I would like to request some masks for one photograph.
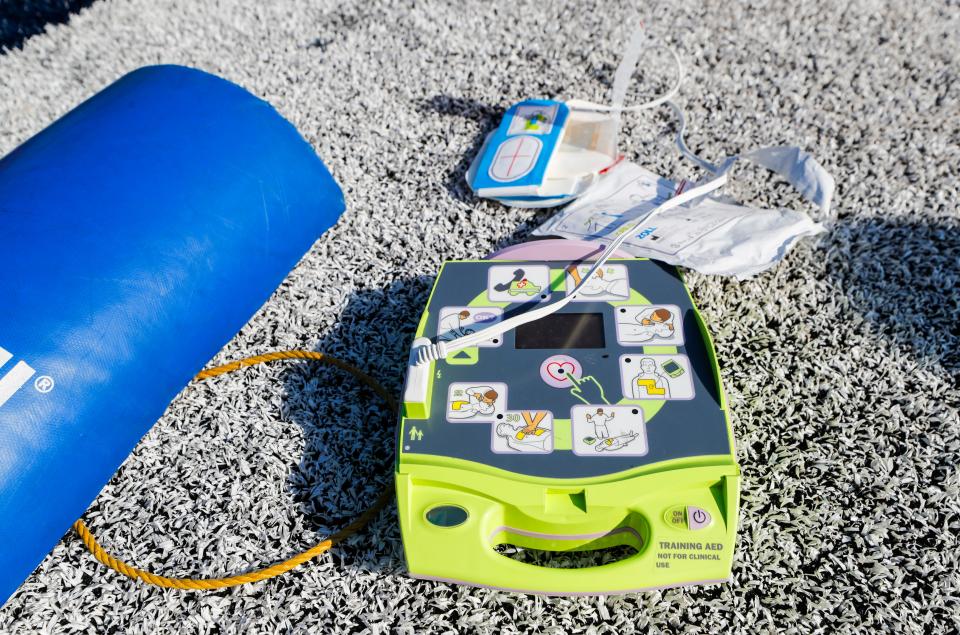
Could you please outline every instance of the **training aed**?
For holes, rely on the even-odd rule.
[[[485,260],[444,262],[421,320],[411,352],[399,425],[395,476],[401,529],[408,570],[415,577],[545,594],[605,594],[727,580],[730,576],[737,524],[740,479],[728,413],[711,338],[676,268],[653,260],[628,258],[585,241],[545,240],[510,247]],[[559,568],[536,560],[538,552],[579,552],[619,548],[619,560],[598,566]]]

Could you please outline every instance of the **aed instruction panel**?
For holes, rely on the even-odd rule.
[[[644,259],[611,260],[581,291],[580,296],[558,312],[434,362],[427,406],[417,419],[409,408],[403,417],[399,441],[400,455],[430,455],[476,462],[523,475],[556,478],[586,478],[606,475],[668,460],[732,453],[732,440],[718,382],[712,348],[681,277],[672,266]],[[437,279],[417,336],[449,341],[481,330],[570,293],[590,268],[589,262],[495,261],[446,261]]]

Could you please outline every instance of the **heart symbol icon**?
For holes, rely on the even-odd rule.
[[[569,362],[551,362],[546,367],[546,371],[549,376],[557,381],[569,381],[568,375],[575,373],[575,367],[573,363]]]

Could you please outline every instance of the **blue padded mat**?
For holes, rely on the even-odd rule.
[[[197,70],[174,66],[146,67],[127,74],[0,160],[0,497],[0,599],[8,597],[82,513],[172,399],[261,306],[317,238],[336,221],[344,208],[342,193],[314,151],[270,105],[233,84]]]

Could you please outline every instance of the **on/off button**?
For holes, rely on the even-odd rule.
[[[696,531],[708,527],[712,521],[711,515],[705,510],[696,506],[675,506],[667,510],[664,515],[664,520],[667,525],[675,529]]]
[[[699,507],[693,506],[687,506],[687,525],[690,530],[698,530],[703,529],[710,525],[712,519],[709,513]]]

